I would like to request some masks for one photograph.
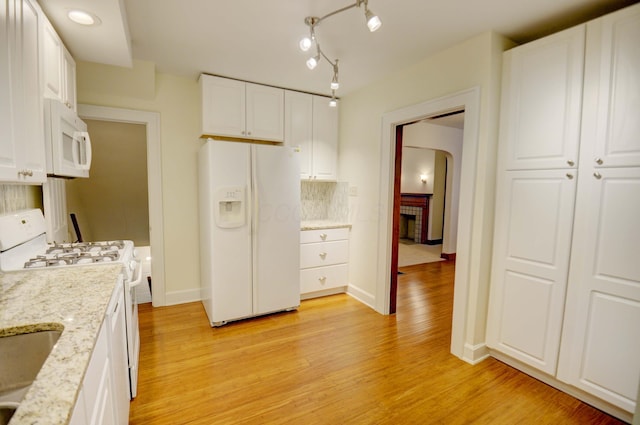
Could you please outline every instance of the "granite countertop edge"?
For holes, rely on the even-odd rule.
[[[10,425],[64,425],[68,424],[112,294],[122,269],[120,264],[107,264],[0,273],[0,337],[45,330],[63,330],[60,337],[11,420]]]
[[[301,230],[317,230],[335,228],[351,228],[352,226],[350,223],[342,221],[328,220],[303,220],[300,224]]]

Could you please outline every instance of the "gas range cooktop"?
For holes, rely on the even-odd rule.
[[[125,242],[121,240],[117,241],[91,242],[63,243],[50,245],[44,254],[33,257],[28,260],[24,263],[24,268],[56,267],[57,266],[111,262],[119,260],[125,247]]]

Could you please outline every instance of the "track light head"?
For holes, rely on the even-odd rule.
[[[309,58],[306,62],[307,67],[311,70],[315,69],[320,59],[320,55],[316,55],[316,56]]]
[[[379,17],[371,12],[369,9],[365,9],[365,17],[367,21],[367,25],[370,31],[370,32],[374,32],[380,28],[382,24],[382,23]]]

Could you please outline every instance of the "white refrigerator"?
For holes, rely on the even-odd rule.
[[[200,247],[201,265],[201,297],[211,326],[221,326],[231,321],[280,311],[296,309],[300,303],[299,268],[300,202],[299,152],[289,147],[218,141],[209,139],[199,151]]]

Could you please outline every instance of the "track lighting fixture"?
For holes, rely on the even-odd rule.
[[[321,22],[329,17],[340,13],[355,7],[359,7],[364,6],[364,12],[367,25],[371,33],[378,30],[382,24],[380,18],[369,10],[368,5],[368,0],[356,0],[356,2],[327,14],[321,17],[314,17],[310,16],[305,18],[305,23],[309,28],[309,36],[302,39],[299,43],[300,49],[305,52],[309,51],[314,43],[316,46],[316,55],[308,59],[306,63],[308,68],[311,70],[315,69],[322,57],[333,66],[333,77],[330,86],[332,93],[332,98],[330,102],[330,106],[334,107],[338,104],[335,95],[335,90],[339,89],[338,72],[338,59],[331,61],[321,49],[315,33],[315,27]]]

